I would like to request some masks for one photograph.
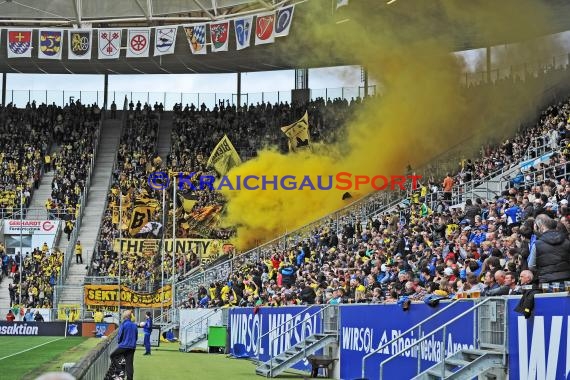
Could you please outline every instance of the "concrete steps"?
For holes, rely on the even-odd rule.
[[[60,296],[60,303],[81,303],[83,298],[82,284],[87,272],[95,246],[105,206],[108,188],[111,180],[112,172],[122,131],[122,123],[121,119],[104,120],[100,137],[100,143],[93,173],[91,179],[91,185],[87,194],[87,200],[78,237],[83,249],[83,264],[76,264],[74,256]]]
[[[171,148],[171,136],[173,128],[173,111],[163,112],[160,117],[160,121],[158,134],[157,151],[158,154],[162,160],[165,166],[167,162],[167,156],[169,155]]]

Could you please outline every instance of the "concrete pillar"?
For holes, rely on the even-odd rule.
[[[2,75],[2,106],[6,106],[6,91],[7,79],[7,75],[8,74],[4,73]]]
[[[241,105],[241,72],[237,72],[237,107],[240,107]]]
[[[302,69],[296,69],[295,72],[295,89],[308,89],[308,71],[307,67]]]
[[[104,100],[103,109],[105,109],[106,111],[108,104],[108,73],[104,74]]]

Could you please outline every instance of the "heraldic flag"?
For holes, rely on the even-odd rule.
[[[142,195],[136,199],[134,203],[134,208],[129,226],[129,234],[134,237],[145,225],[151,221],[152,215],[159,206],[159,203],[155,199],[149,198],[146,196]]]
[[[236,50],[241,50],[246,48],[250,46],[251,33],[253,22],[253,16],[246,17],[234,20],[234,25],[236,40]]]
[[[238,153],[229,139],[226,134],[224,136],[214,149],[207,163],[208,166],[215,168],[217,172],[221,175],[225,175],[232,168],[241,164],[241,159]]]
[[[192,25],[184,25],[183,27],[191,50],[192,54],[207,54],[206,45],[206,24],[194,24]]]
[[[31,57],[32,30],[12,29],[8,29],[7,48],[7,57],[10,58],[27,57],[27,58]]]
[[[92,43],[92,30],[68,30],[68,59],[72,60],[79,59],[91,59]]]
[[[229,31],[230,25],[229,21],[224,21],[222,22],[214,23],[210,23],[209,28],[210,28],[211,40],[212,45],[211,46],[213,52],[228,51]]]
[[[275,22],[275,37],[280,37],[287,36],[289,33],[292,21],[294,10],[294,5],[292,5],[287,7],[278,9]]]
[[[173,54],[174,52],[176,40],[177,27],[157,27],[155,30],[155,37],[154,56],[158,56],[162,55]]]
[[[305,112],[304,116],[299,120],[292,124],[281,128],[282,131],[286,134],[289,139],[289,149],[291,152],[295,152],[299,150],[310,149],[310,144],[308,118],[308,114],[309,113]]]
[[[99,29],[98,33],[98,59],[118,59],[120,55],[121,42],[122,34],[122,29]]]
[[[55,29],[39,29],[38,32],[39,47],[38,52],[38,58],[43,59],[61,59],[62,54],[63,38],[63,30]]]

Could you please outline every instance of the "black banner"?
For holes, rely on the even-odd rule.
[[[0,321],[0,336],[65,336],[66,332],[66,322],[12,322]],[[67,323],[67,336],[81,336],[81,323]]]

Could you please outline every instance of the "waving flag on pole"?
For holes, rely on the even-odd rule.
[[[212,52],[228,51],[229,31],[229,21],[221,21],[223,22],[210,23],[210,34],[212,46]]]
[[[288,36],[291,25],[294,11],[294,5],[278,9],[277,12],[275,24],[275,37],[279,37]]]
[[[134,29],[128,29],[127,48],[126,57],[130,58],[141,57],[149,57],[150,33],[150,28],[140,28]]]
[[[92,30],[68,30],[68,59],[91,59],[92,41]]]
[[[236,50],[241,50],[249,47],[250,45],[251,33],[253,21],[253,16],[243,17],[245,18],[234,19],[234,25],[236,40]]]
[[[206,45],[206,24],[195,24],[191,25],[187,25],[183,26],[190,48],[193,54],[207,54]]]
[[[53,29],[39,29],[38,32],[39,47],[38,52],[38,59],[61,59],[62,54],[63,40],[63,30]]]
[[[122,29],[99,29],[98,50],[98,59],[118,59],[120,55],[120,51],[122,34]]]
[[[162,55],[173,54],[174,52],[176,39],[177,27],[157,27],[155,31],[155,35],[154,56],[158,56]]]
[[[8,34],[7,43],[7,58],[31,57],[32,30],[16,29],[8,29],[7,36]]]
[[[264,44],[273,43],[275,38],[275,12],[260,14],[256,17],[255,44],[255,45],[259,45]]]
[[[292,153],[300,150],[311,149],[309,128],[308,121],[308,114],[306,111],[304,115],[301,119],[290,125],[282,127],[281,130],[286,134],[289,139],[289,149]]]

